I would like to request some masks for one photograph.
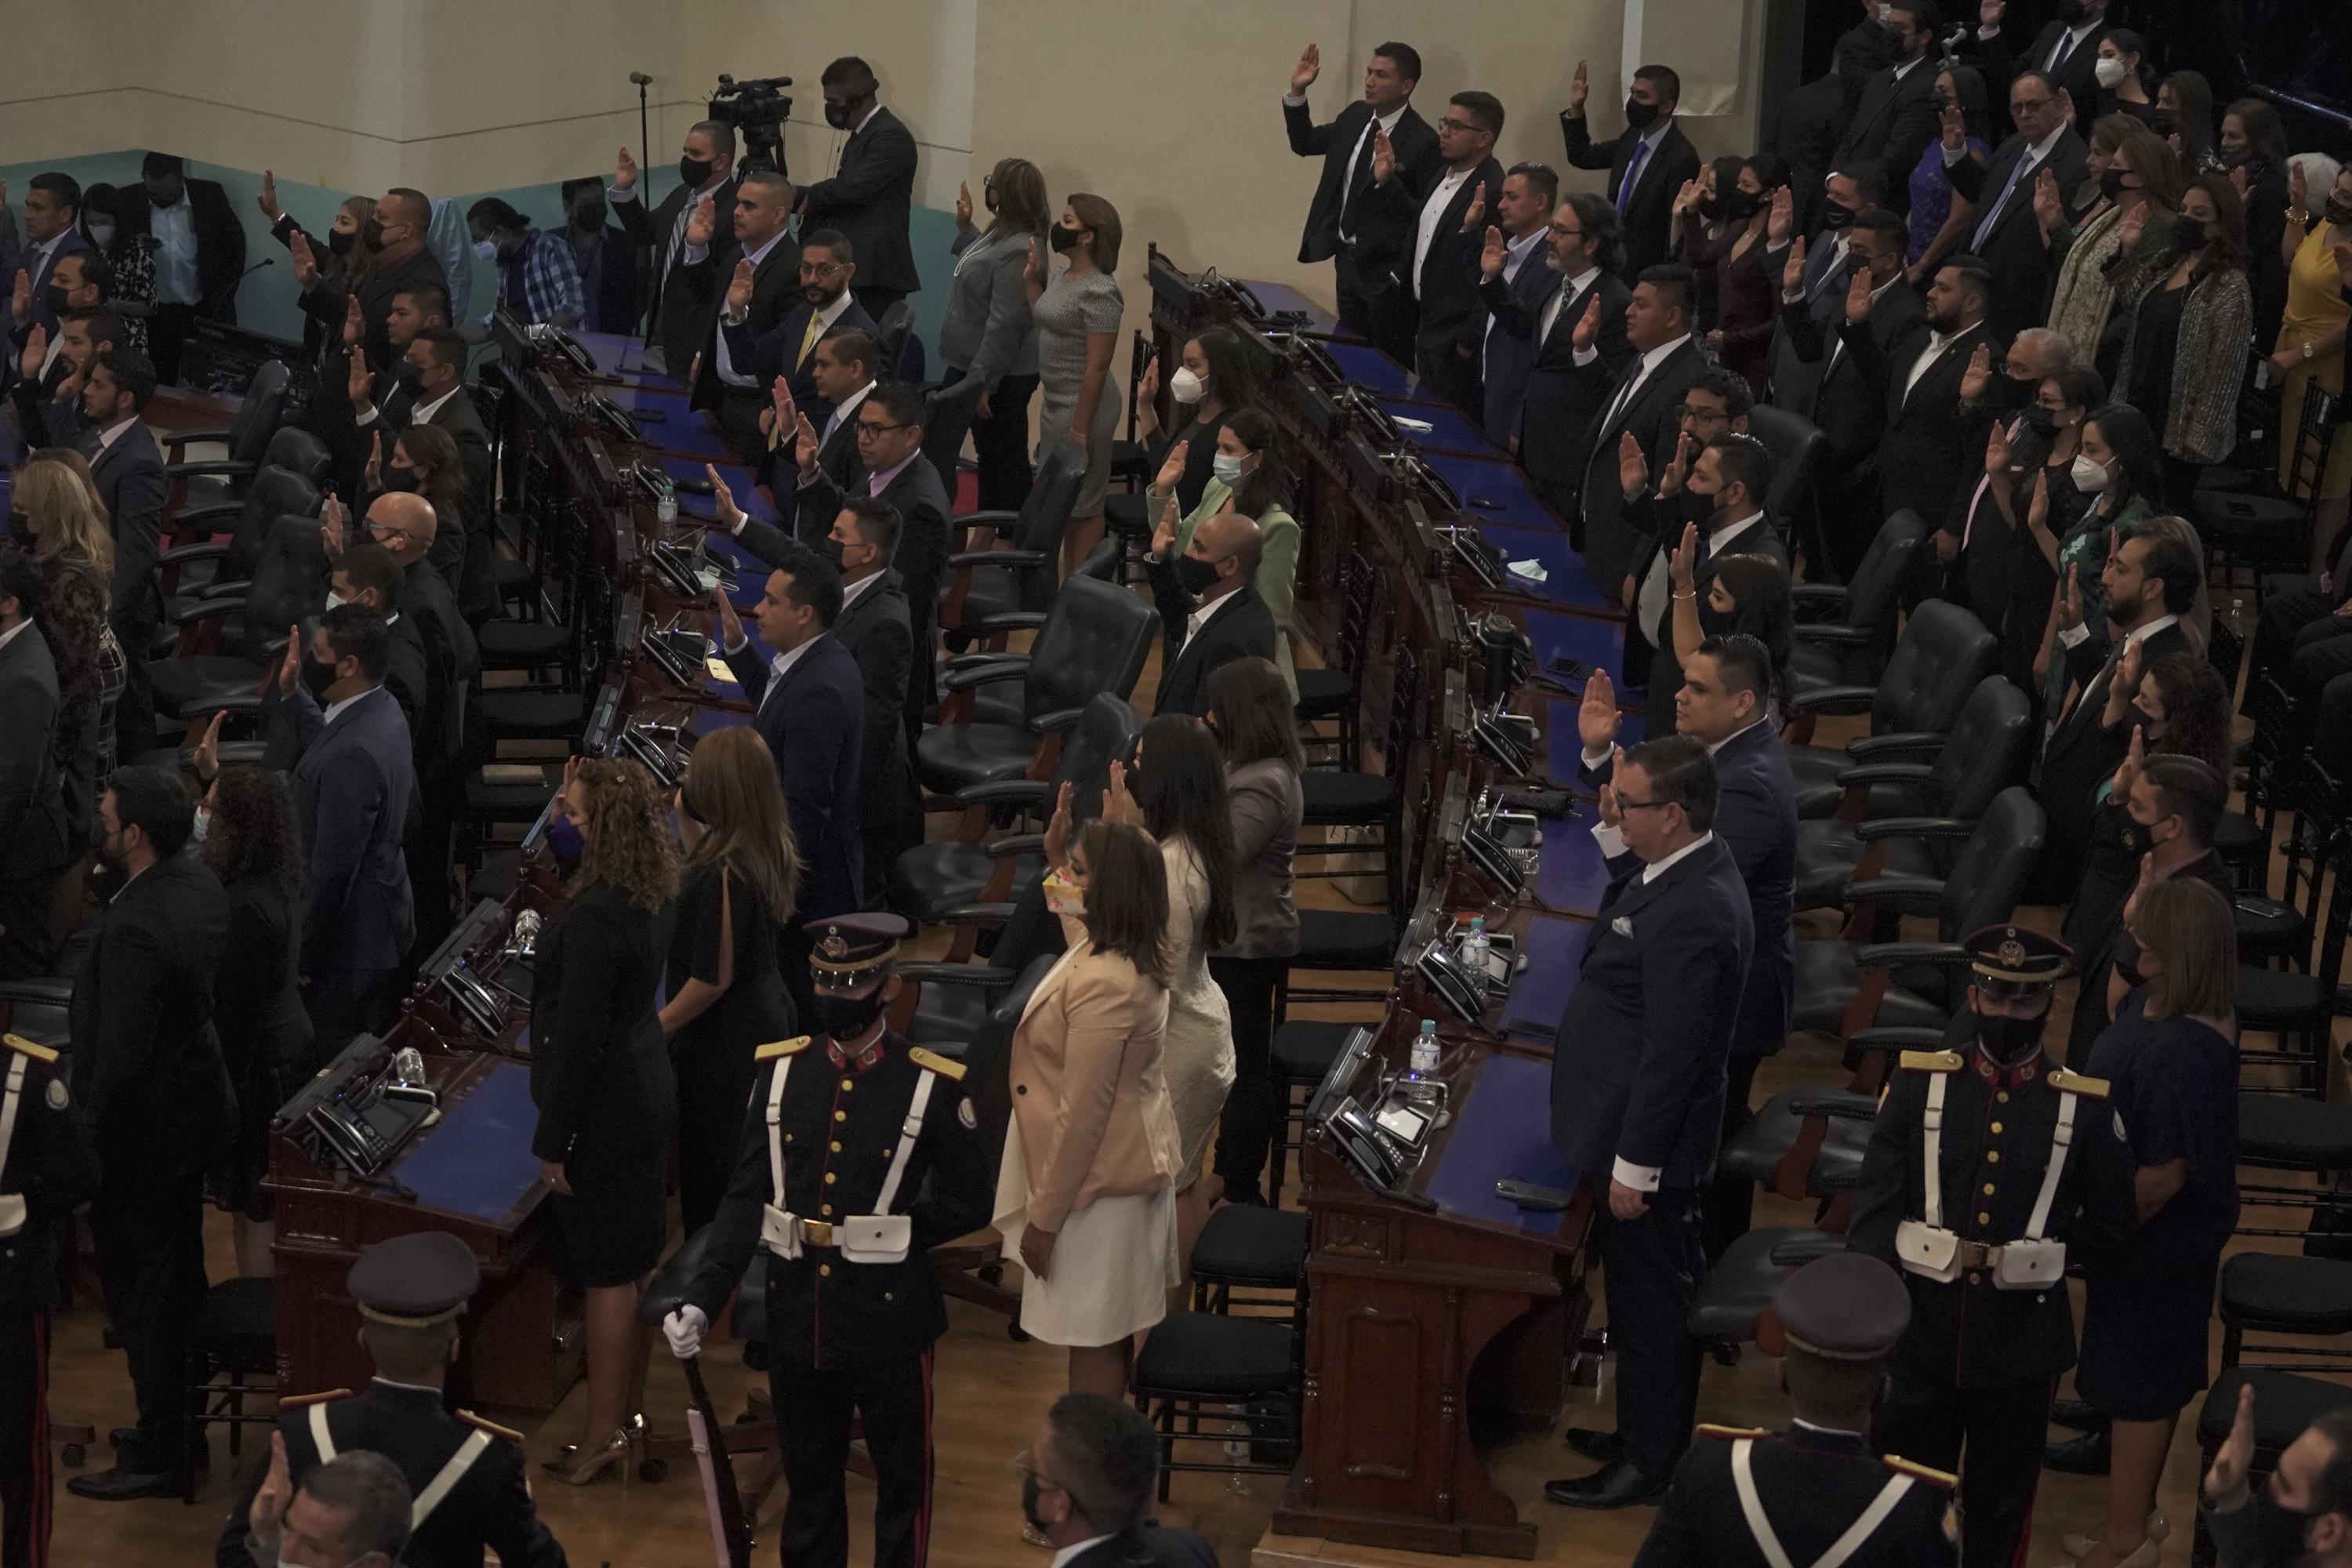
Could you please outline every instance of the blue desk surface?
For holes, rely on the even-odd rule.
[[[1545,716],[1546,771],[1552,784],[1587,795],[1594,792],[1580,778],[1582,748],[1577,727],[1579,702],[1574,698],[1558,697],[1547,700]],[[1646,739],[1646,714],[1621,708],[1618,744],[1629,748]]]
[[[1385,398],[1411,398],[1416,395],[1417,384],[1408,371],[1383,353],[1366,344],[1332,342],[1324,345],[1337,366],[1349,380]]]
[[[1550,911],[1590,915],[1597,910],[1609,879],[1608,868],[1590,829],[1598,817],[1594,807],[1581,806],[1575,816],[1541,818],[1543,837],[1535,891]]]
[[[1450,1136],[1423,1190],[1445,1212],[1542,1237],[1557,1237],[1566,1217],[1563,1214],[1525,1211],[1495,1194],[1495,1183],[1507,1177],[1564,1190],[1574,1187],[1579,1174],[1554,1148],[1549,1139],[1550,1068],[1548,1062],[1498,1054],[1486,1061],[1466,1098],[1454,1108]]]
[[[1577,984],[1590,926],[1577,921],[1538,918],[1529,922],[1522,945],[1528,965],[1516,977],[1500,1020],[1507,1033],[1525,1039],[1552,1041],[1569,998]],[[1580,831],[1582,824],[1570,824],[1568,832]]]
[[[1379,401],[1395,419],[1417,421],[1433,426],[1426,432],[1400,426],[1401,433],[1425,451],[1446,452],[1507,462],[1508,455],[1495,447],[1458,409],[1451,406],[1413,401],[1392,396],[1382,396]]]
[[[1533,559],[1543,566],[1547,577],[1539,584],[1516,574],[1506,574],[1510,592],[1534,598],[1555,608],[1612,614],[1610,604],[1591,579],[1582,562],[1563,533],[1553,528],[1526,528],[1480,521],[1477,525],[1480,539],[1504,552],[1506,564]],[[1465,515],[1479,520],[1479,513],[1470,512]]]
[[[732,537],[721,531],[712,531],[708,537],[710,555],[726,561],[735,568],[735,589],[729,596],[739,611],[749,612],[761,602],[772,569]]]
[[[780,521],[778,512],[759,489],[757,480],[751,469],[730,460],[714,463],[738,505],[747,515],[772,524]],[[705,472],[707,459],[665,457],[660,467],[672,479],[708,484],[709,476]],[[715,515],[713,500],[694,493],[681,491],[679,496],[680,512],[698,514],[708,519]]]
[[[572,334],[587,349],[594,359],[600,374],[621,377],[635,384],[677,389],[682,386],[680,379],[660,368],[657,362],[648,359],[649,351],[633,335],[573,331]]]
[[[1357,342],[1360,341],[1353,330],[1341,326],[1335,314],[1290,286],[1265,280],[1240,279],[1268,311],[1295,313],[1306,319],[1306,331],[1315,334]]]
[[[1536,495],[1517,466],[1498,458],[1481,458],[1441,452],[1423,453],[1428,467],[1456,490],[1466,514],[1484,521],[1554,532],[1565,538],[1566,525]]]
[[[1558,658],[1572,659],[1589,669],[1605,669],[1618,690],[1625,688],[1622,668],[1626,628],[1619,622],[1597,620],[1545,610],[1532,610],[1525,617],[1540,669],[1581,689],[1585,676],[1561,673],[1553,668]]]
[[[685,393],[652,387],[622,386],[607,389],[606,394],[616,405],[638,416],[638,428],[645,441],[663,451],[713,461],[735,462],[733,448],[708,422],[701,413],[692,408]],[[647,421],[646,415],[654,415],[659,417]]]
[[[391,1174],[415,1194],[421,1204],[511,1229],[526,1216],[538,1194],[541,1172],[530,1144],[537,1122],[527,1065],[500,1061],[395,1164]]]

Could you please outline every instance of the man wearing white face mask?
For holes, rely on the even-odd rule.
[[[509,312],[529,324],[550,323],[562,328],[578,328],[587,312],[576,254],[562,235],[540,231],[511,205],[498,197],[485,197],[470,205],[467,216],[475,258],[496,266],[499,280],[497,299]]]

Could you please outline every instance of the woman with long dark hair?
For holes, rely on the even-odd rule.
[[[2189,511],[2201,468],[2225,458],[2236,443],[2236,410],[2253,332],[2244,202],[2228,176],[2208,174],[2189,180],[2167,246],[2145,263],[2127,257],[2139,237],[2135,215],[2127,212],[2117,232],[2122,249],[2108,269],[2126,333],[2115,383],[2116,395],[2144,413],[2160,440],[2171,510]]]
[[[2287,289],[2287,268],[2282,243],[2289,209],[2288,152],[2284,128],[2276,110],[2265,100],[2245,97],[2231,103],[2221,116],[2216,150],[2244,207],[2244,244],[2256,341],[2274,342],[2284,310]]]
[[[755,1075],[757,1047],[797,1033],[796,1013],[782,976],[779,948],[794,913],[803,865],[793,839],[775,762],[759,732],[747,725],[719,729],[696,746],[676,798],[685,857],[667,969],[667,999],[659,1014],[677,1078],[680,1203],[684,1233],[690,1237],[714,1218],[731,1175],[744,1106]]]
[[[631,1453],[634,1397],[643,1380],[645,1343],[635,1318],[642,1284],[658,1262],[667,1236],[667,1157],[676,1121],[676,1090],[655,1002],[669,937],[678,867],[664,795],[646,769],[635,761],[573,758],[566,766],[561,805],[583,844],[563,902],[539,935],[533,983],[531,1087],[539,1115],[531,1146],[552,1193],[553,1232],[562,1273],[584,1293],[588,1392],[582,1436],[545,1467],[562,1481],[583,1486]]]
[[[84,187],[78,222],[89,247],[105,259],[108,275],[104,306],[122,321],[126,346],[146,354],[149,351],[148,317],[152,314],[155,289],[155,257],[160,245],[149,233],[143,194],[135,200],[110,184],[101,183]]]
[[[1236,331],[1223,326],[1205,329],[1181,345],[1180,363],[1166,384],[1177,408],[1176,419],[1163,429],[1159,423],[1156,399],[1161,380],[1157,358],[1146,367],[1137,391],[1138,432],[1159,470],[1149,504],[1156,510],[1171,489],[1182,511],[1197,510],[1214,475],[1213,457],[1219,434],[1227,421],[1244,410],[1256,408],[1262,395],[1254,364]]]
[[[1210,516],[1227,511],[1248,517],[1258,522],[1261,552],[1254,584],[1282,634],[1277,639],[1276,663],[1296,698],[1296,676],[1292,645],[1299,636],[1295,609],[1297,565],[1301,547],[1301,530],[1289,509],[1295,486],[1272,416],[1254,406],[1220,418],[1207,485],[1190,511],[1179,517],[1182,491],[1176,477],[1188,462],[1188,440],[1175,443],[1144,503],[1158,518],[1150,551],[1154,559],[1172,561],[1184,553],[1196,529]]]
[[[2056,628],[2061,624],[2070,584],[2084,611],[2080,624],[2100,636],[2105,624],[2103,574],[2111,534],[2119,535],[2156,513],[2165,491],[2161,458],[2149,420],[2126,403],[2109,403],[2093,411],[2083,423],[2076,453],[2068,476],[2074,489],[2093,498],[2070,532],[2059,537],[2053,566],[2056,578],[2032,674],[2042,685],[2043,711],[2054,714],[2062,708],[2068,679],[2066,661],[2053,656]],[[2044,474],[2029,502],[2029,527],[2038,508],[2046,531],[2053,482]]]
[[[982,199],[992,220],[984,231],[974,227],[969,187],[961,188],[955,208],[959,231],[951,247],[956,258],[939,347],[950,387],[975,379],[984,385],[970,430],[978,464],[979,506],[988,510],[1018,510],[1033,483],[1027,447],[1029,405],[1038,385],[1037,342],[1023,275],[1034,258],[1042,268],[1041,247],[1051,222],[1045,182],[1036,165],[1024,158],[1005,158],[983,180]]]
[[[1121,400],[1109,377],[1125,303],[1115,276],[1124,234],[1118,212],[1106,198],[1088,193],[1074,193],[1046,235],[1053,252],[1066,258],[1066,265],[1055,274],[1045,258],[1032,256],[1024,279],[1034,321],[1043,402],[1041,445],[1065,447],[1083,476],[1065,538],[1065,567],[1075,568],[1103,537],[1105,500]]]
[[[268,1163],[269,1125],[276,1112],[316,1068],[313,1030],[300,994],[298,973],[300,896],[305,871],[299,821],[285,774],[248,763],[221,768],[213,756],[217,719],[196,756],[199,777],[210,774],[210,785],[195,815],[193,837],[227,896],[231,929],[215,988],[215,1017],[239,1111],[237,1135],[226,1159],[207,1181],[213,1202],[232,1215],[240,1273],[248,1278],[273,1275],[274,1200],[261,1186]]]
[[[1977,204],[1957,192],[1948,174],[1949,160],[1955,156],[1975,162],[1980,168],[1989,163],[1993,142],[1987,85],[1981,73],[1971,66],[1948,64],[1938,72],[1934,90],[1940,115],[1940,137],[1926,148],[1909,174],[1908,282],[1923,288],[1934,276],[1945,258],[1961,248],[1973,226]]]
[[[1757,387],[1763,382],[1774,328],[1777,280],[1767,277],[1763,264],[1769,211],[1775,192],[1789,184],[1788,166],[1775,154],[1761,153],[1744,158],[1717,159],[1705,173],[1710,186],[1700,195],[1687,216],[1677,214],[1676,222],[1692,226],[1683,237],[1682,249],[1694,265],[1703,257],[1710,269],[1714,308],[1703,323],[1706,343],[1722,363]]]
[[[2108,28],[2098,44],[2095,70],[2106,112],[2130,112],[2154,107],[2147,89],[2146,63],[2147,47],[2140,34],[2125,28]]]
[[[372,462],[367,480],[373,492],[401,491],[421,494],[435,509],[436,531],[426,559],[455,594],[460,590],[468,556],[468,531],[478,524],[466,515],[467,479],[457,443],[446,432],[432,426],[417,425],[400,432],[385,451],[379,443],[382,460]],[[363,501],[357,514],[364,519],[368,501]]]
[[[1189,1275],[1191,1252],[1215,1194],[1213,1182],[1202,1182],[1203,1159],[1235,1075],[1230,1008],[1207,970],[1207,953],[1232,942],[1234,932],[1233,833],[1223,756],[1215,737],[1200,720],[1171,713],[1152,718],[1139,735],[1132,771],[1114,763],[1104,816],[1143,826],[1160,846],[1170,893],[1169,963],[1171,978],[1163,1068],[1179,1134],[1183,1164],[1178,1177],[1178,1254],[1182,1274]]]
[[[1989,432],[1984,458],[1985,493],[1990,511],[1978,510],[1969,535],[1969,577],[1973,608],[2001,640],[2001,673],[2029,692],[2034,686],[2032,668],[2046,628],[2048,606],[2058,581],[2062,543],[2075,539],[2076,525],[2095,497],[2074,483],[2074,466],[2091,412],[2104,401],[2105,384],[2095,370],[2078,364],[2039,381],[2023,417],[2024,426],[2013,439],[1998,421]],[[1993,603],[1974,604],[1980,593]]]
[[[1685,665],[1707,637],[1743,634],[1756,637],[1770,657],[1771,700],[1777,707],[1777,718],[1785,720],[1793,688],[1790,668],[1794,637],[1792,585],[1788,569],[1769,557],[1735,553],[1720,558],[1705,595],[1696,593],[1695,581],[1696,524],[1690,524],[1669,560],[1676,663]]]
[[[2156,108],[2169,119],[2168,138],[2189,178],[2204,173],[2227,173],[2218,153],[2213,93],[2206,76],[2193,69],[2180,69],[2165,76],[2159,83]]]

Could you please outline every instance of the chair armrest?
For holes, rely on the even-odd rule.
[[[966,630],[982,635],[1003,631],[1042,629],[1048,618],[1045,612],[1003,612],[978,619]]]
[[[1027,658],[1022,658],[1017,659],[1003,659],[961,670],[951,670],[942,682],[943,690],[952,692],[1010,679],[1023,679],[1027,672]]]
[[[937,923],[947,925],[974,925],[1001,926],[1010,921],[1016,910],[1016,906],[1011,902],[982,902],[951,907],[937,913]]]
[[[176,449],[198,443],[226,443],[235,433],[229,427],[219,427],[176,431],[163,437],[161,444],[169,449]]]
[[[1003,836],[983,845],[983,851],[994,860],[1043,852],[1045,837],[1041,833],[1026,833]]]
[[[226,540],[198,542],[172,547],[160,552],[156,563],[159,568],[166,568],[192,562],[224,558],[230,546]]]
[[[975,964],[931,962],[897,964],[894,972],[903,980],[921,984],[960,985],[992,989],[1007,988],[1018,980],[1018,973],[1009,969]]]
[[[1914,1026],[1873,1026],[1846,1036],[1845,1045],[1857,1050],[1940,1050],[1943,1046],[1943,1031],[1935,1028]]]
[[[950,520],[951,527],[1001,525],[1016,521],[1020,515],[1018,510],[984,509],[955,515]]]
[[[246,596],[254,585],[251,579],[232,580],[211,580],[195,585],[190,590],[192,596],[205,600],[232,596]]]
[[[172,612],[168,618],[172,625],[184,628],[205,620],[241,613],[247,602],[243,595],[226,595],[198,598],[178,610]]]
[[[1813,583],[1801,583],[1791,585],[1792,603],[1799,607],[1841,607],[1848,602],[1849,591],[1844,585]]]
[[[1824,1089],[1792,1096],[1789,1103],[1790,1109],[1801,1117],[1816,1116],[1861,1121],[1874,1121],[1877,1111],[1877,1097],[1851,1091]]]
[[[1050,557],[1041,551],[1007,547],[963,551],[951,553],[945,563],[951,568],[982,565],[1024,568],[1034,568],[1045,565]]]
[[[994,651],[977,652],[950,655],[946,661],[946,668],[950,671],[969,669],[1012,661],[1026,662],[1030,656],[1026,654]]]
[[[1933,768],[1927,764],[1911,763],[1878,763],[1844,769],[1837,773],[1836,781],[1841,786],[1867,785],[1878,784],[1926,784],[1933,776]]]
[[[961,805],[971,806],[990,806],[1009,805],[1042,806],[1050,804],[1055,795],[1054,787],[1047,782],[1023,779],[985,783],[957,791],[953,798]]]
[[[262,706],[262,698],[256,692],[206,700],[183,704],[182,715],[191,721],[205,720],[216,712],[242,715],[258,712]],[[257,683],[261,672],[257,668]]]
[[[1839,685],[1796,692],[1791,698],[1789,706],[1793,713],[1860,714],[1868,712],[1875,696],[1875,687],[1854,685]]]
[[[1975,831],[1976,823],[1954,818],[1928,817],[1891,817],[1866,821],[1854,825],[1856,837],[1864,842],[1895,838],[1967,838]],[[1843,780],[1854,773],[1870,773],[1876,769],[1857,769],[1840,776]]]
[[[1940,897],[1946,885],[1942,879],[1890,875],[1882,876],[1845,884],[1841,890],[1841,901],[1848,905],[1910,901],[1919,906],[1904,912],[1932,914],[1934,901]]]
[[[1776,1244],[1769,1251],[1769,1263],[1778,1268],[1792,1268],[1848,1250],[1846,1236],[1826,1232],[1815,1232],[1788,1238]]]
[[[65,1006],[70,1003],[74,982],[70,976],[38,976],[0,981],[0,1001],[47,1005]]]
[[[1970,951],[1958,943],[1895,942],[1863,945],[1856,952],[1857,963],[1867,969],[1913,964],[1932,964],[1955,968],[1965,967],[1972,962]]]
[[[1895,753],[1927,752],[1931,754],[1939,753],[1948,742],[1948,733],[1916,731],[1861,736],[1849,741],[1844,748],[1857,762]]]
[[[247,461],[217,459],[210,460],[176,462],[166,465],[163,471],[167,479],[175,479],[193,477],[215,477],[231,478],[249,476],[257,471],[258,465]]]
[[[206,523],[225,519],[233,520],[241,517],[245,509],[243,501],[223,501],[183,509],[171,514],[166,521],[175,529],[185,529],[189,524]]]
[[[1083,716],[1084,709],[1071,708],[1047,712],[1029,721],[1026,726],[1032,733],[1041,736],[1071,728],[1076,724]]]
[[[1880,635],[1876,628],[1851,626],[1838,622],[1799,623],[1792,628],[1795,636],[1803,640],[1854,646],[1865,646],[1877,640]]]

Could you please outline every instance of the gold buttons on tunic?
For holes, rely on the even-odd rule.
[[[829,1264],[824,1264],[820,1266],[820,1276],[829,1276],[831,1271]]]
[[[840,1087],[841,1092],[850,1092],[854,1087],[854,1081],[850,1079],[845,1077],[841,1080]]]
[[[829,1147],[831,1152],[835,1153],[839,1153],[842,1150],[842,1145],[837,1140],[830,1143]]]
[[[824,1181],[827,1185],[834,1184],[837,1179],[836,1173],[829,1171],[824,1173]]]
[[[2005,1090],[1997,1091],[1996,1099],[1998,1102],[2006,1104],[2010,1099],[2009,1092]]]
[[[1999,1151],[1986,1151],[1985,1157],[1988,1163],[1997,1163],[2000,1157]]]
[[[1983,1191],[1986,1195],[1992,1195],[1995,1191],[1994,1184],[1988,1182],[1983,1184]]]
[[[845,1121],[846,1115],[845,1110],[836,1110],[835,1113],[835,1120],[838,1122]]]
[[[1997,1135],[2003,1131],[2003,1124],[1999,1121],[1995,1121],[1990,1124],[1990,1131]]]

